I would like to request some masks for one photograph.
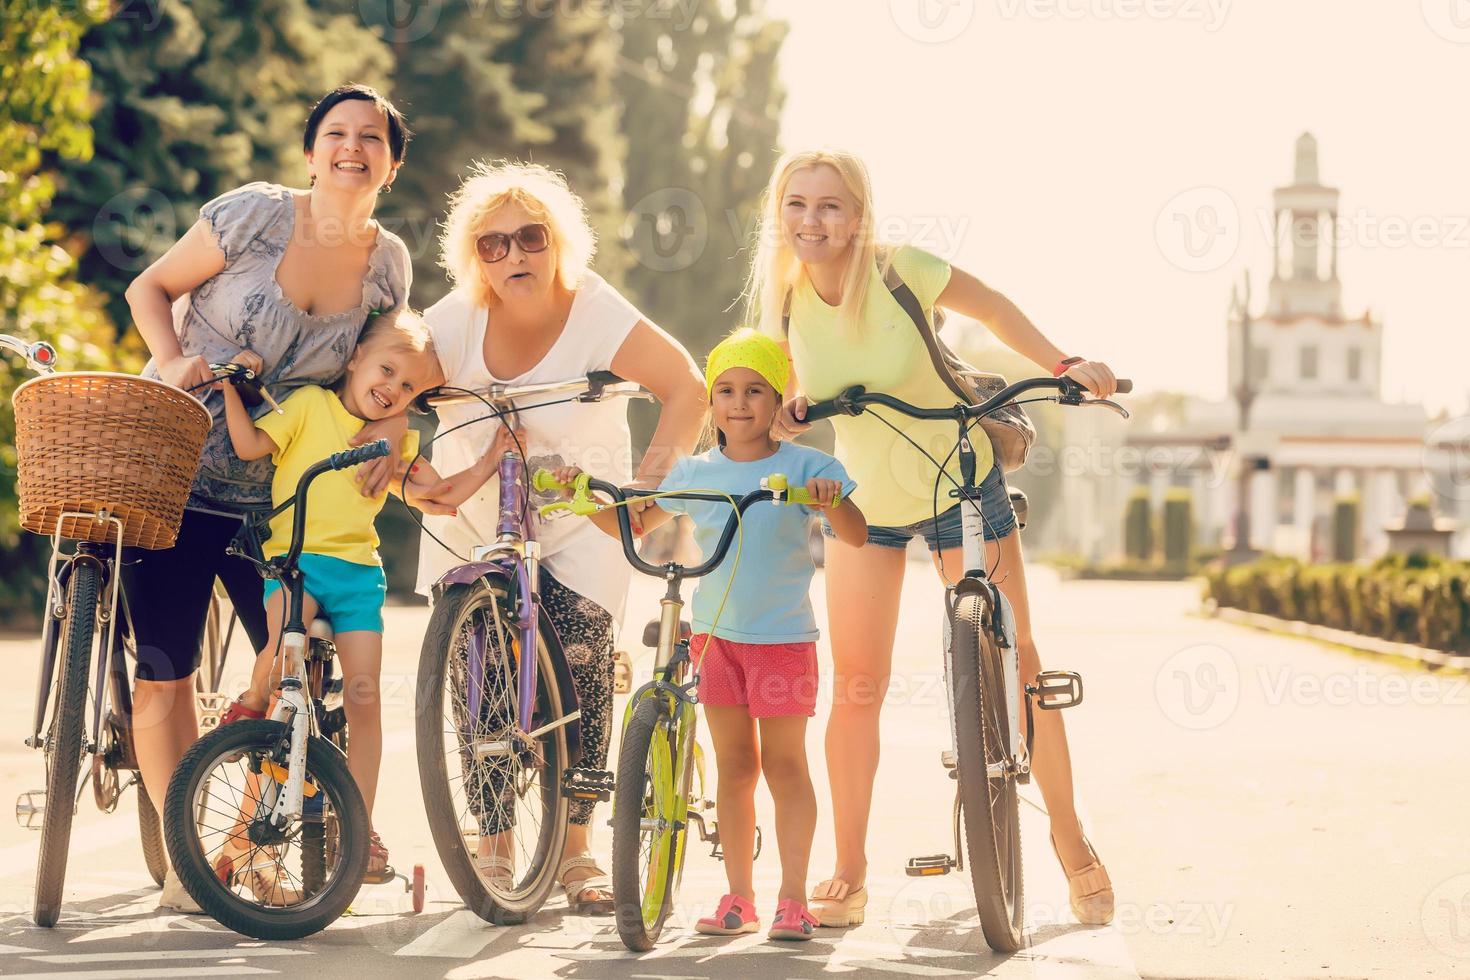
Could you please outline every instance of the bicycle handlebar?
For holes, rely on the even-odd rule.
[[[777,500],[792,491],[781,489],[762,489],[735,498],[735,506],[710,557],[698,566],[681,567],[672,562],[665,565],[656,565],[646,561],[638,554],[629,516],[624,503],[630,498],[653,496],[730,504],[731,498],[720,494],[696,492],[671,492],[625,488],[581,474],[572,485],[556,481],[549,471],[539,470],[533,475],[532,484],[534,490],[572,490],[581,496],[590,491],[605,493],[615,501],[620,537],[626,559],[636,570],[655,577],[665,577],[674,572],[682,578],[701,577],[710,573],[722,563],[739,526],[739,517],[754,503]],[[589,508],[569,502],[574,513],[584,515],[600,509],[595,503]],[[790,502],[810,502],[798,500],[793,496]]]
[[[299,558],[303,547],[308,492],[311,482],[323,473],[342,469],[388,455],[392,449],[387,439],[380,439],[359,447],[339,452],[308,467],[299,479],[292,501],[294,508],[291,543],[282,563],[293,566]]]
[[[31,370],[42,375],[54,373],[57,360],[57,354],[53,346],[43,341],[29,342],[7,335],[0,335],[0,348],[7,349],[23,357]]]
[[[990,398],[977,405],[960,405],[939,409],[921,408],[885,394],[867,391],[863,386],[851,386],[833,399],[809,404],[803,421],[810,422],[839,415],[858,415],[869,405],[881,405],[913,418],[931,420],[954,420],[982,418],[1028,391],[1049,388],[1061,392],[1057,400],[1062,404],[1075,405],[1096,404],[1112,408],[1127,416],[1126,411],[1107,399],[1086,399],[1087,389],[1072,379],[1064,376],[1059,378],[1041,377],[1025,379],[1007,386]],[[1132,382],[1128,379],[1117,379],[1117,392],[1126,394],[1132,392]]]
[[[339,470],[360,464],[371,460],[389,455],[391,451],[391,446],[387,439],[380,439],[370,443],[334,454],[325,461],[331,470]]]

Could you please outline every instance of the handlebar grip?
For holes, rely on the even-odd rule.
[[[1131,393],[1133,389],[1133,383],[1131,379],[1123,379],[1121,378],[1116,380],[1116,393],[1121,394]]]
[[[814,506],[816,501],[804,487],[795,487],[787,490],[787,499],[788,503]],[[838,507],[844,498],[840,487],[830,503],[833,508]]]
[[[590,384],[596,386],[601,386],[624,383],[625,379],[610,371],[594,371],[587,374],[587,379]]]
[[[847,414],[843,406],[836,399],[808,404],[803,421],[809,423],[839,415]]]
[[[328,461],[331,469],[339,470],[360,464],[371,460],[389,455],[392,450],[387,439],[380,439],[365,445],[333,454]]]
[[[560,491],[572,490],[574,485],[556,480],[553,472],[546,469],[537,469],[532,476],[532,489],[537,492]]]

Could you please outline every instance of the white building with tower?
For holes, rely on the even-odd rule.
[[[1092,559],[1110,558],[1120,552],[1123,506],[1134,485],[1148,485],[1156,510],[1171,485],[1192,490],[1196,544],[1207,548],[1232,545],[1240,464],[1249,467],[1250,546],[1316,560],[1331,557],[1331,516],[1336,496],[1350,493],[1359,497],[1360,555],[1374,556],[1387,550],[1386,525],[1403,517],[1407,499],[1430,490],[1424,446],[1429,423],[1423,406],[1385,402],[1381,382],[1383,323],[1368,312],[1344,312],[1338,268],[1338,190],[1320,182],[1316,139],[1305,133],[1297,140],[1293,181],[1273,191],[1274,260],[1264,309],[1251,309],[1249,298],[1234,302],[1226,320],[1229,395],[1223,402],[1188,398],[1121,425],[1096,413],[1066,412],[1068,446],[1117,440],[1123,457],[1139,464],[1115,468],[1114,478],[1067,480],[1061,527],[1053,529],[1055,545],[1067,543]]]

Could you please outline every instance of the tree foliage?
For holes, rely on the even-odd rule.
[[[628,148],[623,197],[626,215],[621,232],[634,263],[625,277],[631,294],[649,315],[676,334],[697,355],[705,352],[735,325],[749,260],[749,248],[757,229],[759,199],[777,157],[779,118],[785,96],[776,73],[776,58],[788,28],[765,15],[761,0],[730,0],[701,6],[687,24],[680,19],[679,4],[652,4],[623,23],[618,92],[623,107],[622,127]]]
[[[82,32],[107,14],[104,0],[60,5],[37,4],[26,0],[0,0],[0,176],[0,330],[30,340],[46,340],[57,347],[63,362],[72,367],[95,367],[108,363],[111,351],[106,323],[89,291],[75,281],[75,262],[58,241],[63,229],[45,219],[55,191],[55,177],[47,165],[52,157],[83,161],[93,153],[92,133],[88,125],[90,72],[76,52]],[[33,573],[40,550],[37,540],[27,539],[19,529],[15,491],[14,418],[8,396],[0,401],[0,594],[0,617],[19,604],[35,605]],[[27,369],[8,354],[0,354],[0,388],[9,393],[28,376]]]
[[[112,17],[86,34],[79,51],[91,68],[98,105],[93,121],[96,151],[92,158],[64,161],[53,215],[76,235],[82,279],[102,293],[120,334],[131,322],[123,292],[133,277],[170,247],[196,219],[199,206],[216,195],[251,180],[272,180],[298,186],[305,184],[301,128],[312,104],[326,92],[350,80],[384,87],[393,66],[389,49],[355,16],[303,0],[129,0],[115,5]]]

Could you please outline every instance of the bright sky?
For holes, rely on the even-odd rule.
[[[1264,304],[1270,252],[1267,224],[1273,187],[1291,183],[1294,141],[1303,130],[1318,137],[1321,182],[1340,189],[1345,241],[1338,258],[1347,313],[1369,308],[1385,320],[1384,395],[1463,412],[1470,389],[1470,184],[1470,0],[892,0],[769,0],[769,11],[792,22],[781,65],[788,96],[782,131],[785,147],[833,143],[858,151],[869,165],[884,226],[937,251],[1006,293],[1063,348],[1106,360],[1143,390],[1176,389],[1219,397],[1225,388],[1224,322],[1231,285],[1250,269],[1257,313]]]

